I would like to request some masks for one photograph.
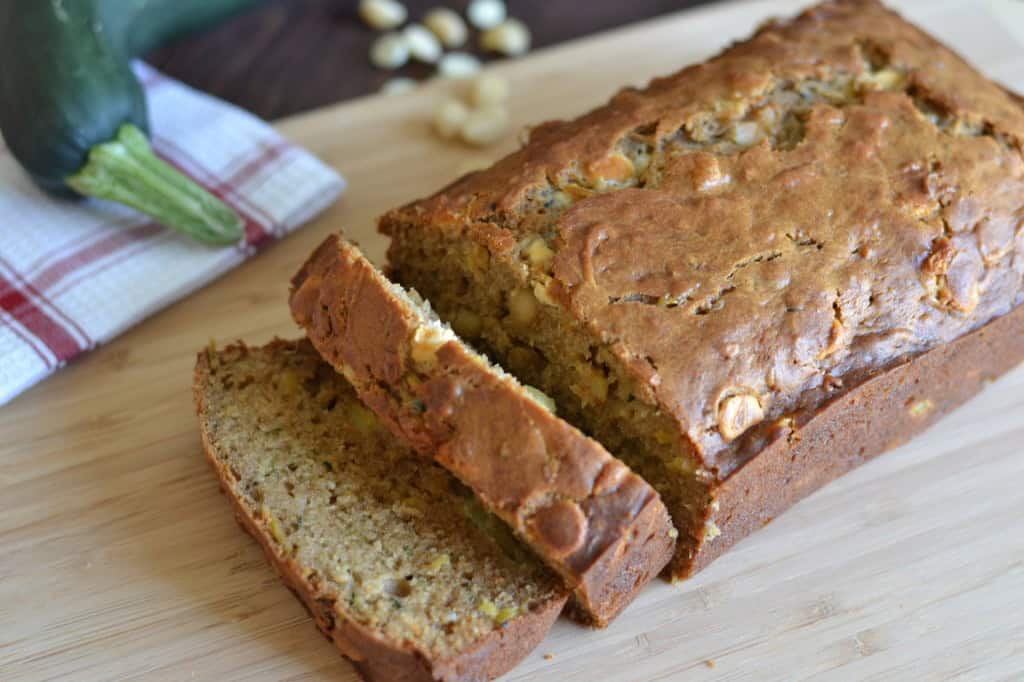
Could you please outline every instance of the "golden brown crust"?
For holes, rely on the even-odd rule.
[[[774,22],[707,62],[616,95],[609,104],[575,120],[538,125],[524,149],[426,199],[388,213],[380,228],[397,240],[390,253],[401,277],[402,244],[440,233],[450,242],[467,239],[485,248],[487,266],[517,280],[515,286],[542,291],[561,319],[612,360],[605,363],[634,382],[639,400],[676,421],[679,455],[692,460],[712,490],[720,486],[719,507],[694,514],[719,525],[723,535],[703,545],[689,561],[700,567],[745,532],[853,464],[830,461],[826,451],[784,470],[780,445],[767,448],[777,422],[821,411],[799,452],[849,415],[830,406],[852,400],[874,418],[888,418],[890,405],[864,406],[860,394],[881,403],[870,376],[884,382],[891,366],[951,344],[1024,303],[1024,112],[1020,98],[984,78],[957,55],[874,0],[834,0],[811,8],[790,22]],[[524,244],[540,236],[553,254],[540,269],[526,262]],[[511,331],[513,341],[530,345],[537,339]],[[990,366],[1017,358],[1016,349],[1004,346],[1005,357]],[[872,441],[864,453],[875,453],[888,444]]]
[[[541,125],[525,149],[425,200],[385,216],[382,227],[408,220],[442,229],[473,230],[495,259],[518,259],[519,240],[540,224],[555,231],[548,295],[589,328],[650,390],[650,398],[678,420],[702,464],[722,479],[743,463],[740,448],[718,420],[720,402],[737,390],[756,394],[767,416],[791,410],[828,375],[836,376],[951,341],[1024,300],[1021,263],[1024,180],[1024,114],[1015,100],[932,39],[874,1],[849,0],[822,4],[789,23],[772,25],[713,60],[652,83],[645,91],[622,91],[607,105],[572,122]],[[732,128],[717,131],[707,120],[711,112],[736,108],[739,123],[757,125],[758,113],[779,104],[771,116],[800,110],[797,141],[766,137],[748,147],[731,142]],[[604,185],[585,171],[622,156],[624,143],[640,138],[655,149],[646,172]],[[553,224],[535,219],[533,194],[566,193],[571,204]]]
[[[355,248],[332,235],[317,250],[294,279],[291,301],[293,315],[324,359],[348,376],[365,402],[399,435],[452,472],[535,549],[540,557],[560,573],[573,588],[577,604],[595,625],[605,626],[670,559],[674,546],[668,514],[654,490],[595,442],[543,408],[519,386],[502,377],[457,340],[445,340],[416,351],[424,326],[422,316],[392,290],[384,278]]]
[[[702,544],[690,571],[691,575],[710,563],[731,545],[766,524],[802,498],[845,473],[885,451],[902,444],[978,393],[987,383],[1024,361],[1024,306],[959,339],[909,360],[903,360],[884,372],[866,379],[863,383],[814,412],[798,417],[793,427],[778,429],[756,456],[722,483],[714,493],[716,502],[709,510],[709,517],[722,535]]]
[[[492,631],[456,658],[444,660],[432,660],[408,642],[395,642],[347,617],[343,605],[305,578],[303,568],[275,542],[263,519],[246,505],[234,491],[235,480],[229,469],[215,456],[206,419],[205,385],[210,372],[209,354],[205,351],[198,353],[194,378],[193,393],[204,451],[219,480],[221,489],[232,504],[238,524],[261,545],[268,560],[285,584],[307,608],[321,631],[353,664],[366,680],[384,682],[432,682],[436,680],[474,682],[494,679],[510,670],[540,643],[563,608],[566,599],[553,599],[533,611],[519,615],[505,624],[503,628]],[[275,340],[272,344],[285,344],[289,342]]]

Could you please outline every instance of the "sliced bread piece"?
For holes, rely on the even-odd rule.
[[[362,405],[345,379],[322,361],[309,343],[276,341],[260,349],[238,345],[198,355],[194,391],[203,443],[241,525],[260,542],[273,566],[315,617],[317,625],[368,680],[488,680],[509,670],[542,640],[568,597],[559,578],[529,554],[497,521],[491,525],[469,492],[444,469],[401,443]]]
[[[293,280],[292,313],[323,357],[349,378],[365,404],[422,453],[433,457],[475,492],[484,505],[511,526],[574,589],[574,615],[591,625],[605,626],[668,561],[674,550],[675,532],[657,492],[602,447],[553,414],[543,395],[522,385],[460,341],[417,295],[389,282],[354,246],[332,235],[318,249]]]

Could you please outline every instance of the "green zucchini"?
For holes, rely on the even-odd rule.
[[[131,60],[174,37],[209,25],[262,0],[0,0],[0,130],[10,151],[38,185],[51,193],[67,196],[92,196],[132,206],[163,224],[207,243],[222,244],[236,242],[244,233],[243,221],[232,209],[152,153],[147,139],[148,119],[144,93],[131,68]]]

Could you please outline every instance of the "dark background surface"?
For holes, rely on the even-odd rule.
[[[414,64],[397,71],[381,71],[369,63],[368,50],[377,33],[363,23],[356,12],[357,0],[276,0],[204,34],[180,40],[149,56],[147,60],[173,77],[244,107],[264,118],[273,119],[377,91],[384,82],[393,76],[427,77],[434,71],[432,66]],[[709,2],[707,0],[513,0],[508,2],[509,14],[524,21],[532,32],[534,49]],[[411,20],[418,20],[428,9],[442,5],[462,12],[468,0],[405,1]],[[477,53],[475,31],[464,49]]]

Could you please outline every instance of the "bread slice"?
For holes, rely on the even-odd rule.
[[[668,561],[674,550],[674,533],[666,509],[652,488],[602,447],[553,414],[543,395],[522,385],[461,342],[418,296],[391,283],[352,245],[332,235],[317,250],[293,280],[292,313],[323,357],[349,378],[364,402],[417,449],[435,459],[475,492],[485,506],[509,524],[574,590],[575,615],[595,626],[605,626]]]
[[[240,344],[199,353],[195,372],[194,393],[204,447],[242,526],[259,541],[276,570],[314,616],[318,626],[368,680],[488,680],[509,670],[542,640],[568,597],[560,580],[478,507],[471,494],[444,469],[399,442],[361,403],[345,380],[321,360],[308,342],[277,341],[258,349]]]

